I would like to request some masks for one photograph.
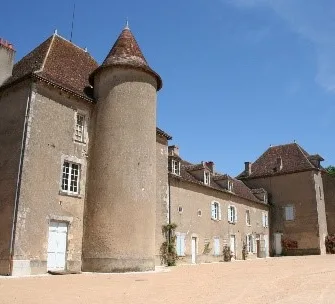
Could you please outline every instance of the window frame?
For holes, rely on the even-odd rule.
[[[204,171],[204,184],[206,185],[210,185],[210,172],[206,171]]]
[[[233,192],[233,181],[228,180],[227,183],[227,188],[229,192]]]
[[[69,195],[76,196],[80,195],[80,190],[81,170],[81,165],[82,164],[71,161],[64,159],[62,164],[61,177],[61,193]],[[78,173],[75,180],[76,184],[77,191],[72,191],[70,190],[72,182],[72,176],[73,166],[77,166],[77,169]],[[69,172],[64,172],[65,164],[68,164]],[[67,181],[67,186],[65,189],[64,185],[66,185],[62,182],[65,180]],[[64,175],[68,174],[67,178],[64,178]]]
[[[232,224],[238,223],[237,222],[237,210],[236,206],[232,205],[229,205],[228,208],[228,222]],[[235,210],[234,211],[232,214],[231,210]]]
[[[78,143],[86,143],[86,116],[83,114],[79,112],[75,112],[75,122],[74,137],[74,141]],[[81,127],[78,123],[78,118],[81,117],[82,119],[82,125]],[[78,138],[77,132],[81,131],[81,136],[82,137]],[[78,131],[78,125],[81,129],[81,130]]]
[[[171,170],[173,174],[180,176],[181,166],[180,161],[173,159],[171,161]],[[176,167],[177,164],[177,169]]]
[[[266,212],[262,212],[262,224],[263,228],[267,228],[269,227],[268,220],[268,213]]]
[[[212,201],[211,204],[211,219],[215,221],[220,221],[222,219],[221,214],[221,206],[219,202],[217,201]]]
[[[246,242],[248,253],[254,253],[255,251],[255,247],[254,249],[255,245],[254,236],[251,234],[247,234],[246,237]]]
[[[247,226],[251,226],[251,218],[250,209],[246,209],[246,224]]]
[[[284,207],[284,217],[285,221],[291,222],[295,220],[296,216],[295,208],[294,205],[290,204],[285,206]],[[288,218],[287,215],[288,214],[286,210],[288,209],[286,208],[292,208],[292,218]]]

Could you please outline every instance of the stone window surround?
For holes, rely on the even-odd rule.
[[[296,218],[296,213],[295,206],[292,204],[288,204],[286,205],[285,205],[283,209],[284,211],[284,221],[291,222],[293,222]],[[290,208],[288,207],[292,208],[292,219],[287,219],[287,211],[286,211],[287,209],[285,208]]]

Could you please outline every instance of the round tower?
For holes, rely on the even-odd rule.
[[[94,94],[97,101],[94,118],[95,129],[93,135],[93,144],[89,155],[90,161],[88,193],[85,211],[83,250],[83,271],[110,272],[141,271],[154,269],[155,232],[156,172],[156,102],[157,92],[162,86],[161,77],[149,67],[133,35],[127,26],[121,33],[108,55],[100,67],[91,74],[90,78],[94,85]]]

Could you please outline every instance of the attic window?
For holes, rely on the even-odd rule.
[[[233,182],[229,180],[228,181],[228,186],[227,184],[228,191],[233,192]]]
[[[178,206],[178,213],[181,213],[179,214],[183,213],[183,207],[182,206]]]
[[[180,175],[180,162],[176,160],[172,159],[172,173],[176,175]]]
[[[204,183],[205,185],[209,185],[210,183],[210,173],[206,171],[204,173]]]

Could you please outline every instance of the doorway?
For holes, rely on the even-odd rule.
[[[66,270],[66,260],[67,244],[68,224],[65,222],[51,221],[49,225],[48,247],[47,268],[49,270]]]
[[[196,253],[197,243],[197,239],[196,237],[192,237],[191,249],[192,253],[192,263],[195,264],[196,262]]]
[[[280,233],[274,233],[274,241],[275,251],[275,255],[281,255],[282,253],[282,244],[281,240],[282,238],[282,234]]]
[[[236,257],[236,240],[235,235],[231,235],[230,238],[230,250],[232,254],[232,258],[235,259]]]

